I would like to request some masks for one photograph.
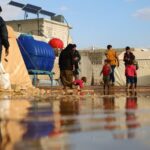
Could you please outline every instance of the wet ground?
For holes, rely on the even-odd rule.
[[[101,150],[120,150],[150,150],[150,93],[141,92],[141,93],[132,92],[126,93],[109,93],[109,95],[104,95],[99,93],[95,94],[81,92],[76,95],[57,95],[50,96],[43,100],[42,98],[24,98],[12,96],[8,94],[4,94],[0,96],[0,150]]]

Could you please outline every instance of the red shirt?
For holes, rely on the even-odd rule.
[[[109,76],[111,72],[111,70],[110,65],[104,65],[102,70],[103,76]]]
[[[75,85],[79,85],[81,89],[82,88],[84,87],[83,81],[79,79],[78,79],[73,82]]]
[[[135,77],[137,75],[136,71],[136,67],[133,65],[127,65],[126,67],[125,74],[130,77]]]

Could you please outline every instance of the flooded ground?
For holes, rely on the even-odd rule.
[[[111,149],[120,150],[118,149],[127,150],[150,150],[150,93],[138,93],[134,92],[124,93],[105,95],[97,93],[93,95],[82,93],[79,95],[62,95],[50,97],[50,96],[43,100],[41,99],[14,97],[8,94],[1,95],[0,100],[0,150],[100,150],[113,150]]]

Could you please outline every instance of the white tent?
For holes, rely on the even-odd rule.
[[[146,86],[150,85],[150,51],[144,51],[139,49],[138,51],[137,49],[133,51],[134,56],[135,54],[136,59],[138,62],[139,66],[139,70],[137,71],[138,79],[138,85],[141,86]],[[123,60],[124,54],[124,52],[122,52],[119,56],[120,64],[119,68],[117,68],[115,73],[116,79],[116,81],[117,85],[122,86],[124,86],[126,84],[125,73],[125,68]]]

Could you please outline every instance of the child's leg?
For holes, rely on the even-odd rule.
[[[132,91],[134,88],[134,84],[132,82],[130,88]]]
[[[128,81],[127,86],[126,90],[127,89],[128,91],[131,87],[131,85]]]
[[[126,86],[128,90],[129,88],[130,87],[128,83],[127,82]]]
[[[103,75],[103,81],[104,85],[103,86],[103,90],[105,90],[106,86],[106,79]]]
[[[103,90],[103,94],[106,95],[106,91],[105,88],[106,90],[106,85],[104,81]]]
[[[103,89],[105,90],[106,88],[106,84],[104,83]]]
[[[126,88],[128,88],[128,78],[126,74]]]
[[[128,89],[133,89],[133,86],[134,82],[132,77],[128,77]]]
[[[130,88],[130,84],[129,86],[130,80],[128,76],[126,76],[126,86],[127,90]]]
[[[108,91],[110,87],[109,80],[109,79],[107,79],[107,84],[106,82],[107,87]]]
[[[134,79],[134,86],[136,90],[137,87],[137,76],[135,76]]]
[[[110,84],[109,83],[107,84],[108,90],[110,90]]]
[[[131,80],[131,85],[133,91],[135,88],[135,77],[132,77]]]
[[[107,94],[109,95],[110,91],[110,87],[109,80],[107,84],[108,92]]]

